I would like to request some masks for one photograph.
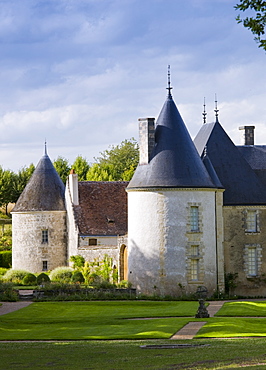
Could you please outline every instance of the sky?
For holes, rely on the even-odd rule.
[[[102,151],[133,137],[138,140],[138,118],[158,117],[167,95],[167,66],[171,65],[171,81],[173,98],[193,139],[201,127],[204,96],[206,100],[207,123],[214,121],[215,93],[217,97],[220,122],[235,144],[241,144],[238,126],[255,125],[255,144],[266,144],[266,54],[255,42],[252,34],[234,19],[239,13],[234,8],[236,0],[0,0],[0,165],[15,172],[32,163],[36,165],[44,153],[45,139],[49,157],[54,160],[61,156],[72,164],[77,156],[81,155],[91,163]]]

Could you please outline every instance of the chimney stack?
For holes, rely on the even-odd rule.
[[[140,154],[139,163],[140,165],[144,164],[148,164],[150,159],[151,153],[154,147],[155,143],[155,118],[142,118],[140,119],[139,120],[139,150]]]
[[[244,145],[254,145],[254,132],[255,126],[242,126],[238,129],[244,132],[241,132],[241,144]]]
[[[68,180],[69,178],[69,188],[71,196],[72,203],[75,205],[79,205],[78,187],[78,176],[75,172],[74,169],[71,169],[70,174]]]

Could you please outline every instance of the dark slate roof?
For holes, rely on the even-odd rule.
[[[207,154],[218,177],[225,189],[224,196],[224,205],[241,205],[266,204],[266,188],[260,179],[225,132],[219,122],[206,124],[204,124],[194,140],[194,142],[201,156],[205,146],[207,147]]]
[[[79,229],[81,235],[125,235],[127,232],[127,194],[125,190],[129,182],[105,182],[83,181],[78,183],[79,197],[79,206],[74,206],[75,213]]]
[[[266,186],[266,146],[264,145],[258,145],[254,146],[250,145],[246,145],[242,146],[237,146],[238,149],[242,155],[246,160],[260,179]]]
[[[56,171],[48,155],[46,153],[41,159],[38,164],[28,183],[19,198],[12,212],[41,211],[64,211],[65,209],[64,197],[65,187],[62,181]]]
[[[155,146],[149,163],[138,166],[132,179],[129,184],[128,189],[137,188],[148,188],[152,187],[171,188],[213,188],[215,187],[193,143],[181,116],[170,94],[163,107],[156,123],[155,138]]]

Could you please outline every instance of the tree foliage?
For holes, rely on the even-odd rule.
[[[75,172],[78,176],[79,181],[84,181],[86,180],[87,172],[88,172],[90,167],[86,159],[79,155],[75,160],[72,166],[72,167],[75,171]]]
[[[69,175],[71,166],[70,165],[67,159],[61,156],[57,156],[59,157],[55,160],[54,160],[53,164],[58,174],[62,180],[65,185],[68,175]]]
[[[95,158],[96,164],[91,167],[89,171],[87,176],[87,180],[104,181],[128,181],[131,179],[138,164],[139,158],[139,150],[137,141],[133,137],[129,140],[122,141],[119,145],[113,146],[101,153],[100,152],[101,157]]]
[[[262,37],[265,33],[266,17],[266,1],[260,0],[239,0],[240,2],[234,8],[243,12],[248,10],[252,11],[253,15],[254,16],[242,18],[239,14],[236,18],[237,22],[242,23],[244,27],[248,28],[255,36],[255,41],[259,43],[259,47],[261,47],[266,51],[266,39]]]

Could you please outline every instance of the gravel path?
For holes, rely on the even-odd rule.
[[[0,315],[4,315],[15,311],[28,306],[33,302],[26,301],[28,302],[21,301],[17,301],[19,302],[0,302],[2,304],[0,307]]]

